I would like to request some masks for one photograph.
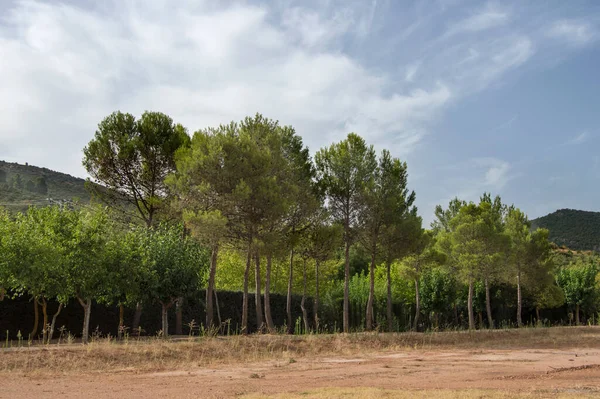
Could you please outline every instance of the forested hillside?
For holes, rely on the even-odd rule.
[[[600,212],[595,212],[567,209],[561,209],[542,217],[532,220],[531,224],[534,229],[540,227],[548,229],[550,233],[548,239],[560,246],[565,246],[574,250],[594,250],[596,251],[600,249]]]
[[[84,185],[86,180],[41,167],[0,161],[0,205],[14,211],[26,209],[29,205],[44,205],[74,201],[89,202],[90,196]]]

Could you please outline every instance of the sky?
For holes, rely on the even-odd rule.
[[[476,201],[484,191],[493,193],[535,218],[562,208],[600,211],[600,83],[600,1],[526,1],[401,0],[273,0],[269,1],[149,0],[0,0],[0,160],[37,165],[81,177],[88,177],[81,163],[83,147],[92,139],[98,123],[116,109],[139,116],[146,110],[165,112],[191,132],[259,113],[294,127],[314,154],[319,148],[341,140],[350,132],[357,132],[379,151],[386,148],[408,164],[410,190],[415,190],[420,213],[428,226],[436,204],[447,204],[452,197]]]

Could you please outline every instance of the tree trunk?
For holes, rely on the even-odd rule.
[[[483,329],[484,327],[482,313],[482,311],[479,311],[478,313],[478,317],[480,329]]]
[[[42,342],[46,343],[47,339],[47,335],[49,327],[48,322],[47,306],[47,302],[45,298],[43,297],[42,296],[42,301],[41,303],[43,319],[42,336]]]
[[[252,240],[250,240],[248,248],[246,266],[244,274],[243,291],[243,298],[242,319],[241,333],[245,335],[248,334],[248,287],[249,271],[250,271],[252,255],[251,250],[251,246]]]
[[[419,283],[418,279],[414,279],[415,285],[415,314],[413,330],[418,332],[418,325],[420,317],[420,294]]]
[[[294,330],[294,326],[292,318],[292,293],[293,271],[294,247],[290,252],[289,274],[288,278],[287,297],[286,307],[287,319],[287,334],[293,334]]]
[[[263,316],[262,302],[261,295],[261,284],[260,261],[260,255],[257,249],[255,256],[255,284],[256,288],[255,301],[257,329],[258,332],[263,332],[264,327]]]
[[[123,337],[124,333],[124,306],[123,304],[119,304],[119,324],[117,338],[120,339]]]
[[[344,281],[344,290],[343,313],[343,332],[348,334],[349,330],[349,291],[350,269],[350,259],[349,255],[350,247],[350,243],[347,238],[345,249],[345,258]]]
[[[473,289],[474,291],[473,282],[471,278],[469,281],[468,301],[467,305],[468,309],[469,327],[470,331],[475,329],[475,320],[473,310]]]
[[[163,337],[166,338],[168,337],[168,327],[169,329],[168,322],[168,308],[169,308],[168,304],[164,303],[161,300],[162,310],[161,314],[162,322],[162,329]]]
[[[39,325],[39,305],[37,299],[38,298],[33,298],[34,308],[34,322],[33,329],[30,335],[31,335],[31,339],[35,339],[35,337],[37,333]]]
[[[273,321],[271,312],[270,299],[270,287],[271,277],[272,259],[272,255],[269,251],[266,256],[266,273],[265,280],[264,299],[264,303],[265,321],[268,332],[271,333],[275,332],[275,327]]]
[[[303,293],[301,303],[301,308],[303,315],[304,326],[306,335],[309,331],[309,326],[308,315],[307,311],[305,307],[306,291],[306,287],[307,283],[306,278],[306,259],[304,259],[303,262]]]
[[[521,288],[520,279],[521,275],[520,268],[517,273],[517,325],[518,327],[522,327],[522,299]]]
[[[313,311],[314,315],[315,327],[315,332],[318,333],[319,331],[319,316],[318,318],[319,301],[319,260],[315,258],[315,290],[314,307]]]
[[[216,308],[218,320],[219,322],[219,326],[222,326],[222,321],[220,311],[219,303],[217,294],[217,290],[216,289],[213,291],[214,295]]]
[[[183,305],[184,299],[183,297],[179,297],[176,301],[176,321],[175,334],[178,335],[183,335]]]
[[[374,275],[376,250],[375,245],[372,250],[370,268],[369,272],[370,276],[370,280],[369,293],[366,312],[366,330],[370,332],[373,328],[373,309],[374,295],[375,277]]]
[[[393,329],[392,306],[392,300],[391,277],[391,263],[389,260],[386,265],[387,283],[387,318],[388,332],[391,332]]]
[[[214,314],[213,307],[213,292],[215,284],[215,279],[217,263],[219,246],[215,244],[212,249],[210,263],[209,276],[206,293],[206,328],[208,329],[213,326],[213,318]]]
[[[61,311],[63,307],[63,303],[59,303],[59,306],[57,312],[53,315],[51,324],[48,336],[48,343],[50,343],[53,338],[53,335],[55,330],[56,320]]]
[[[485,281],[486,301],[486,310],[489,328],[492,329],[494,328],[494,324],[492,315],[491,306],[490,290],[488,280],[486,277]]]
[[[78,297],[77,298],[80,304],[84,310],[84,318],[82,336],[82,343],[86,345],[89,341],[89,329],[91,313],[91,300],[92,299],[88,298],[84,301],[82,298]]]
[[[580,324],[580,305],[578,304],[576,304],[575,319],[576,325],[579,326]]]
[[[539,324],[541,322],[540,315],[540,310],[538,306],[536,306],[535,311],[536,309],[536,313],[537,323]]]
[[[141,302],[137,302],[136,305],[136,309],[134,315],[132,326],[132,332],[133,332],[139,336],[140,332],[139,329],[142,311],[143,306]]]

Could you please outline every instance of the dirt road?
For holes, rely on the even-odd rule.
[[[388,389],[495,389],[511,392],[561,392],[594,395],[600,393],[600,350],[571,348],[558,350],[476,350],[430,351],[412,350],[397,352],[372,353],[361,358],[313,358],[230,366],[141,374],[130,372],[79,374],[61,376],[12,374],[6,373],[0,375],[0,398],[60,397],[65,398],[215,398],[240,396],[251,393],[273,394],[300,393],[323,387],[374,387]]]

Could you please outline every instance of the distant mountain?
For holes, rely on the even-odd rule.
[[[85,180],[66,174],[35,166],[0,161],[0,205],[12,211],[24,210],[31,205],[37,206],[76,201],[83,203],[89,203],[90,195],[85,187]]]
[[[566,209],[560,209],[555,212],[539,218],[532,220],[532,228],[542,227],[549,230],[550,240],[560,246],[565,246],[574,250],[589,250],[600,251],[600,212],[596,212]]]

